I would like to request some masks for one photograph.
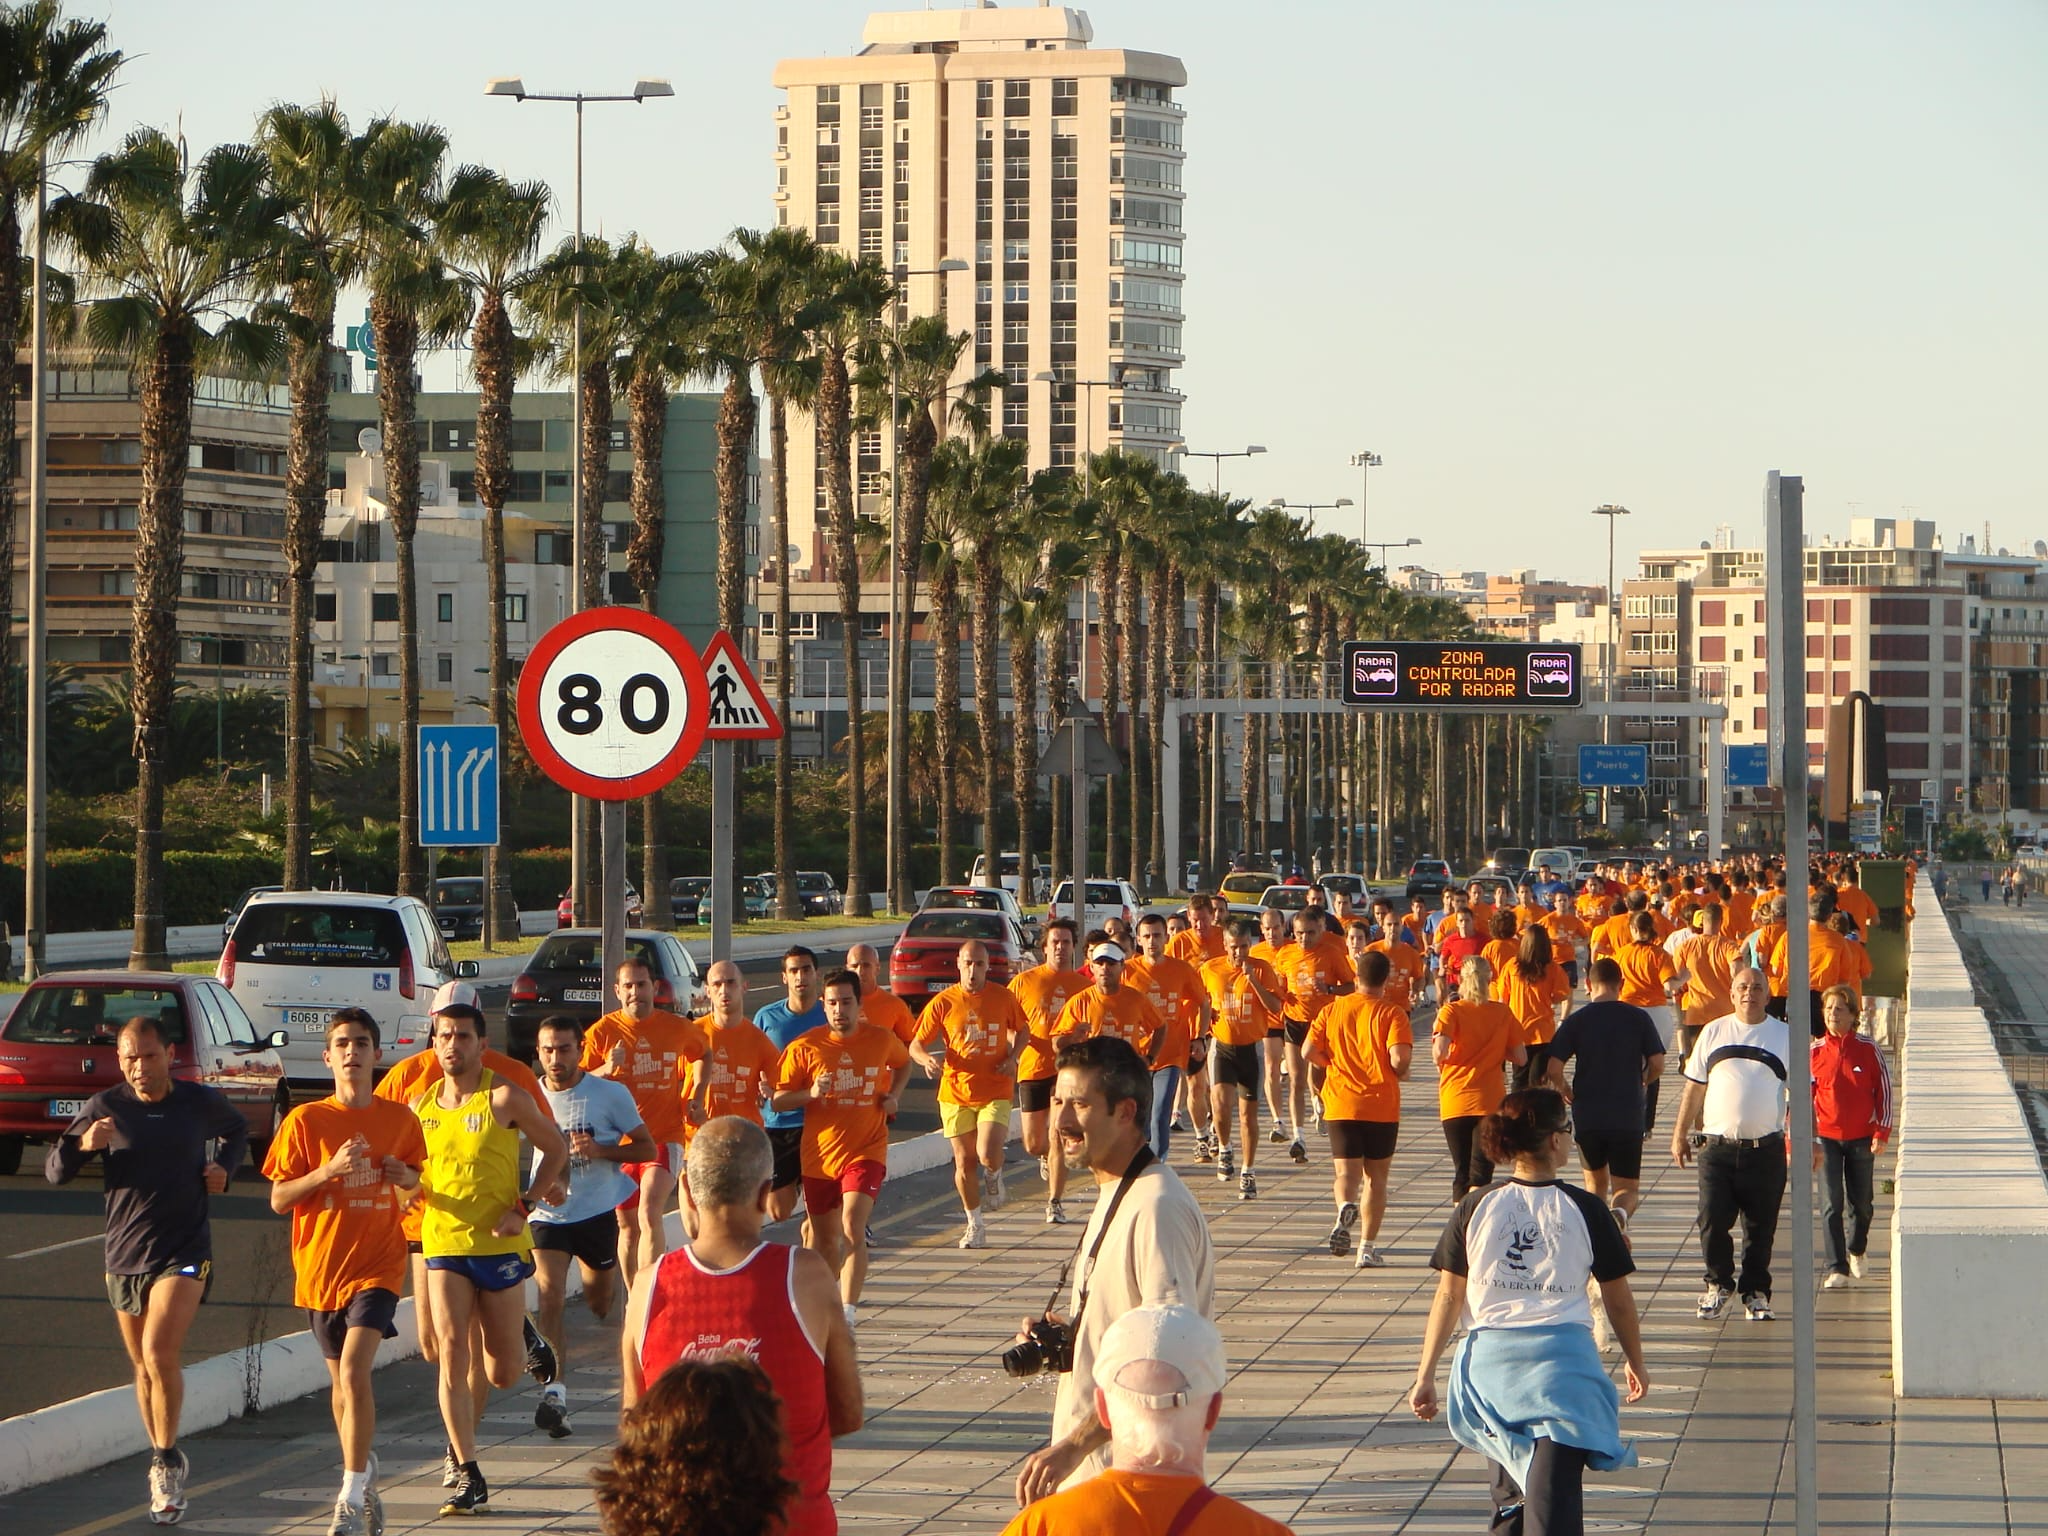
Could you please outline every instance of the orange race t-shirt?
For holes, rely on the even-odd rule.
[[[1709,1023],[1731,1011],[1731,992],[1733,972],[1739,961],[1740,945],[1724,936],[1697,933],[1681,943],[1674,956],[1677,967],[1686,973],[1687,979],[1681,1002],[1687,1021],[1693,1024]]]
[[[1345,943],[1333,934],[1323,933],[1311,947],[1297,942],[1286,953],[1290,1017],[1312,1023],[1336,1000],[1338,988],[1355,984],[1355,975]]]
[[[1279,982],[1278,992],[1286,1014],[1292,1015],[1296,1007],[1288,983],[1293,967],[1293,955],[1298,946],[1294,941],[1288,940],[1276,946],[1263,940],[1249,946],[1248,957],[1263,961],[1270,967]],[[1279,1028],[1283,1020],[1275,1019],[1272,1027]]]
[[[585,1033],[580,1060],[583,1069],[616,1080],[632,1092],[650,1134],[657,1143],[684,1142],[685,1073],[688,1063],[701,1059],[707,1046],[702,1030],[689,1018],[658,1009],[639,1022],[619,1010],[600,1017]],[[613,1072],[607,1064],[614,1046],[625,1046],[627,1055],[622,1069]]]
[[[864,1023],[848,1037],[835,1037],[827,1026],[817,1026],[796,1039],[781,1055],[776,1090],[810,1089],[817,1080],[827,1083],[826,1095],[805,1101],[801,1154],[802,1174],[812,1178],[836,1178],[857,1160],[887,1162],[887,1121],[878,1101],[898,1082],[909,1059],[907,1048],[891,1031]]]
[[[1633,942],[1631,913],[1623,912],[1612,915],[1592,927],[1591,944],[1594,955],[1616,955]]]
[[[1386,998],[1404,1009],[1412,1006],[1414,987],[1426,976],[1426,964],[1419,949],[1405,941],[1375,940],[1367,946],[1369,952],[1383,953],[1388,957],[1390,968],[1384,991]]]
[[[1189,1499],[1203,1484],[1199,1477],[1110,1469],[1102,1471],[1066,1490],[1035,1501],[1012,1519],[999,1536],[1071,1536],[1077,1532],[1094,1532],[1104,1536],[1127,1531],[1162,1532],[1168,1530]],[[1290,1528],[1220,1493],[1208,1502],[1182,1532],[1180,1536],[1288,1536]]]
[[[408,1107],[423,1091],[437,1084],[445,1074],[431,1045],[398,1062],[377,1083],[374,1096]],[[499,1079],[519,1087],[537,1102],[541,1114],[553,1121],[553,1110],[534,1073],[524,1064],[487,1046],[482,1052],[481,1065]],[[420,1242],[425,1208],[425,1200],[414,1200],[404,1211],[404,1235],[408,1242]]]
[[[1489,1114],[1498,1108],[1507,1091],[1502,1070],[1512,1048],[1523,1043],[1523,1026],[1507,1006],[1498,1002],[1454,1000],[1439,1010],[1434,1033],[1449,1040],[1449,1049],[1439,1068],[1440,1118],[1446,1119]]]
[[[998,1070],[1008,1061],[1014,1035],[1028,1030],[1028,1021],[1021,1005],[1004,985],[989,980],[977,995],[959,983],[932,997],[920,1018],[914,1042],[926,1046],[943,1037],[945,1051],[938,1095],[940,1103],[977,1106],[1009,1100],[1015,1081]]]
[[[1199,1025],[1207,993],[1195,966],[1167,954],[1154,963],[1138,956],[1127,963],[1123,986],[1141,992],[1160,1016],[1166,1033],[1154,1064],[1156,1068],[1187,1068],[1190,1044]]]
[[[1093,985],[1091,974],[1082,970],[1058,971],[1044,964],[1020,973],[1008,985],[1024,1012],[1031,1037],[1018,1063],[1018,1081],[1038,1081],[1054,1076],[1056,1052],[1051,1041],[1055,1026],[1068,999]]]
[[[888,1029],[907,1045],[915,1038],[917,1027],[916,1017],[904,1002],[886,989],[877,987],[862,989],[861,1010],[864,1021]]]
[[[1388,1048],[1396,1044],[1412,1044],[1413,1036],[1406,1009],[1384,997],[1376,999],[1357,993],[1338,998],[1311,1026],[1306,1048],[1326,1050],[1330,1057],[1321,1096],[1324,1114],[1330,1120],[1398,1121],[1400,1112],[1399,1081],[1394,1074]]]
[[[1738,940],[1747,936],[1753,922],[1753,914],[1756,898],[1752,891],[1738,888],[1732,891],[1727,902],[1722,937]]]
[[[1555,1005],[1570,1000],[1571,987],[1562,967],[1554,960],[1544,973],[1533,981],[1524,977],[1518,964],[1511,960],[1496,973],[1493,988],[1494,998],[1508,1007],[1522,1024],[1524,1043],[1531,1045],[1546,1044],[1556,1031]]]
[[[262,1173],[274,1183],[305,1177],[359,1135],[369,1144],[365,1172],[314,1190],[291,1209],[291,1245],[295,1276],[293,1305],[313,1310],[339,1311],[356,1295],[372,1288],[402,1293],[409,1263],[398,1188],[383,1179],[380,1161],[390,1155],[418,1170],[428,1155],[419,1120],[407,1105],[377,1098],[361,1108],[348,1108],[333,1096],[292,1109],[266,1155]]]
[[[764,1096],[773,1090],[781,1055],[765,1033],[746,1019],[722,1027],[708,1014],[694,1020],[707,1041],[703,1056],[691,1064],[688,1088],[693,1094],[698,1080],[705,1082],[705,1119],[730,1115],[762,1124]]]
[[[1638,1007],[1649,1008],[1665,1005],[1668,1001],[1666,987],[1676,976],[1676,967],[1670,954],[1658,943],[1632,942],[1613,956],[1622,970],[1623,981],[1620,1000]]]
[[[1187,964],[1192,968],[1198,967],[1210,959],[1222,957],[1225,946],[1225,936],[1221,926],[1212,926],[1204,938],[1192,927],[1171,936],[1167,941],[1166,954]]]
[[[1480,952],[1497,980],[1503,969],[1513,962],[1519,953],[1519,941],[1515,938],[1490,939]]]
[[[1281,1016],[1265,1007],[1249,980],[1254,976],[1270,995],[1284,996],[1284,989],[1272,966],[1262,958],[1249,954],[1242,969],[1225,957],[1206,962],[1199,971],[1213,1007],[1212,1032],[1217,1040],[1228,1045],[1248,1045],[1264,1040],[1270,1030],[1281,1025]]]
[[[1147,1056],[1157,1035],[1164,1029],[1163,1021],[1146,996],[1127,984],[1112,995],[1093,985],[1068,1000],[1055,1027],[1055,1034],[1089,1038],[1099,1035],[1114,1035],[1132,1045],[1143,1056]]]
[[[1560,961],[1576,958],[1576,953],[1585,949],[1589,941],[1589,932],[1585,924],[1569,912],[1560,913],[1553,910],[1540,920],[1551,938],[1554,957]]]

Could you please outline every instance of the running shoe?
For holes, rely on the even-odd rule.
[[[1228,1182],[1235,1174],[1234,1157],[1228,1146],[1221,1148],[1216,1167],[1216,1176],[1219,1181]]]
[[[1258,1194],[1255,1173],[1248,1168],[1239,1176],[1239,1200],[1249,1200],[1255,1198]]]
[[[1198,1133],[1195,1144],[1195,1160],[1200,1163],[1209,1163],[1215,1161],[1216,1149],[1213,1140],[1206,1134]]]
[[[1847,1288],[1850,1283],[1850,1277],[1847,1273],[1840,1271],[1829,1271],[1822,1283],[1822,1288],[1830,1290]]]
[[[1720,1317],[1733,1293],[1730,1289],[1709,1282],[1697,1303],[1696,1314],[1699,1319],[1712,1319]]]
[[[1039,1156],[1038,1163],[1041,1181],[1050,1184],[1050,1154]]]
[[[457,1460],[452,1445],[444,1446],[444,1459],[442,1465],[441,1485],[445,1489],[452,1489],[458,1486],[461,1473],[461,1465]]]
[[[843,1313],[849,1332],[858,1328],[858,1307],[853,1304],[843,1304]]]
[[[1354,1268],[1385,1267],[1385,1258],[1375,1243],[1360,1241],[1354,1263]]]
[[[558,1383],[551,1383],[543,1389],[541,1400],[535,1410],[534,1421],[536,1428],[546,1431],[552,1439],[568,1438],[573,1432],[568,1419],[566,1390]]]
[[[1342,1256],[1351,1252],[1353,1235],[1360,1213],[1358,1205],[1354,1202],[1347,1201],[1340,1208],[1335,1225],[1330,1235],[1331,1252],[1335,1255]]]
[[[1174,1132],[1184,1132],[1187,1128],[1183,1114],[1179,1110],[1175,1110],[1170,1118],[1169,1129]]]
[[[345,1498],[338,1498],[328,1530],[328,1536],[370,1536],[368,1522],[365,1508],[349,1504]]]
[[[1289,1139],[1289,1134],[1284,1128],[1277,1124],[1269,1132],[1269,1141],[1274,1144],[1285,1144]]]
[[[1044,1224],[1049,1225],[1059,1225],[1067,1223],[1067,1217],[1061,1200],[1055,1199],[1048,1201],[1045,1209]]]
[[[186,1481],[189,1474],[189,1462],[181,1449],[153,1456],[149,1474],[150,1493],[150,1518],[153,1523],[161,1525],[177,1524],[181,1519],[187,1508]]]
[[[1289,1144],[1288,1150],[1290,1158],[1297,1164],[1305,1164],[1308,1157],[1307,1150],[1301,1136],[1297,1133]]]
[[[368,1536],[383,1536],[384,1526],[384,1510],[376,1485],[379,1463],[375,1453],[371,1453],[368,1460],[368,1476],[364,1502],[364,1510],[368,1526]]]
[[[1848,1256],[1849,1272],[1854,1278],[1861,1279],[1866,1277],[1867,1270],[1866,1255],[1852,1252]]]
[[[958,1247],[963,1250],[983,1249],[987,1247],[985,1229],[979,1219],[970,1219],[962,1235],[958,1241]]]
[[[486,1508],[489,1496],[486,1482],[477,1463],[471,1462],[459,1466],[457,1483],[440,1505],[439,1515],[475,1515]]]
[[[984,1168],[982,1178],[984,1207],[992,1212],[1001,1210],[1006,1202],[1004,1168],[1000,1166],[994,1169]]]
[[[530,1316],[523,1318],[522,1323],[526,1353],[525,1362],[527,1371],[537,1383],[545,1385],[560,1379],[559,1363],[554,1349],[539,1332]]]
[[[1744,1315],[1748,1321],[1757,1322],[1774,1320],[1775,1316],[1769,1296],[1764,1293],[1752,1292],[1743,1296]]]

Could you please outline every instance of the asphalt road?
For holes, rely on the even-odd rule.
[[[9,1417],[133,1379],[105,1298],[102,1261],[103,1209],[97,1163],[67,1187],[52,1187],[43,1179],[41,1149],[32,1145],[19,1173],[0,1178],[0,1315],[6,1318],[7,1369],[0,1372],[0,1417]],[[304,1328],[303,1314],[291,1306],[292,1278],[287,1243],[288,1221],[270,1211],[266,1184],[255,1170],[245,1170],[228,1193],[213,1200],[212,1217],[216,1263],[213,1290],[188,1339],[186,1360],[194,1361]],[[938,1128],[934,1087],[915,1073],[891,1138],[900,1139]],[[745,961],[749,1013],[782,996],[777,960]],[[503,1043],[498,1016],[507,988],[502,985],[482,990],[496,1039]],[[826,966],[843,963],[843,951],[819,952]]]

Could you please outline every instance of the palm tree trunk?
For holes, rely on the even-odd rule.
[[[1097,560],[1097,583],[1099,595],[1098,640],[1103,672],[1103,727],[1111,744],[1118,744],[1122,693],[1122,643],[1119,619],[1119,558],[1114,543],[1109,542]],[[1112,776],[1103,780],[1105,875],[1114,877],[1117,867],[1116,779]]]
[[[1149,731],[1141,710],[1146,700],[1147,632],[1140,624],[1143,572],[1135,560],[1125,559],[1121,573],[1128,697],[1130,713],[1126,776],[1128,787],[1128,880],[1142,894],[1148,890],[1144,867],[1148,828],[1146,803],[1149,774]]]
[[[479,392],[475,457],[475,492],[483,508],[483,550],[487,585],[488,705],[498,736],[502,766],[513,741],[507,628],[504,508],[512,490],[509,436],[512,398],[517,372],[513,357],[514,332],[501,295],[493,289],[481,295],[473,331],[473,366]],[[486,894],[485,947],[512,941],[517,935],[517,915],[497,847],[484,849]]]
[[[1152,794],[1147,864],[1156,873],[1153,894],[1178,888],[1178,873],[1165,869],[1164,779],[1166,700],[1168,692],[1170,658],[1180,636],[1182,607],[1173,602],[1174,579],[1166,561],[1162,558],[1152,573],[1148,598],[1150,651],[1150,687],[1151,749],[1147,763]]]
[[[9,619],[0,632],[0,733],[26,747],[25,724],[26,688],[43,686],[41,680],[23,677],[23,690],[17,698],[14,683],[12,625],[14,588],[13,559],[17,514],[16,478],[27,475],[18,453],[16,391],[12,387],[0,392],[0,548],[9,554],[0,564],[0,613]],[[22,231],[18,201],[12,196],[0,199],[0,273],[7,276],[0,286],[0,354],[12,359],[19,356],[25,285],[13,276],[23,270]]]
[[[757,406],[744,371],[729,377],[722,391],[717,424],[717,447],[713,470],[718,503],[717,610],[718,627],[737,637],[744,632],[744,605],[747,570],[746,534],[748,506],[747,489],[751,477]]]
[[[406,307],[373,296],[371,317],[380,357],[379,387],[387,505],[393,536],[400,634],[399,659],[402,733],[399,758],[398,893],[420,898],[427,895],[423,856],[418,839],[418,746],[420,719],[419,632],[414,548],[418,521],[420,474],[419,447],[415,431],[416,405],[414,369],[418,343],[418,317]]]
[[[1211,711],[1200,715],[1203,786],[1203,857],[1205,886],[1213,891],[1223,878],[1224,806],[1225,795],[1223,743],[1224,717]],[[1204,579],[1201,588],[1198,646],[1201,660],[1199,694],[1210,697],[1220,696],[1223,686],[1220,651],[1220,586],[1215,580]]]
[[[578,455],[581,481],[581,537],[583,561],[575,576],[582,608],[598,607],[608,602],[608,552],[604,532],[604,516],[609,496],[611,438],[614,410],[610,358],[601,358],[586,365],[578,375],[583,407],[582,436]],[[583,889],[577,893],[577,911],[589,921],[603,909],[603,884],[598,801],[579,796],[571,801],[585,855]]]
[[[1048,779],[1050,822],[1049,874],[1054,884],[1073,873],[1067,869],[1072,838],[1068,823],[1072,790],[1070,781],[1066,776],[1056,775]],[[1057,630],[1058,639],[1051,655],[1047,681],[1048,709],[1052,720],[1065,720],[1071,707],[1068,631],[1062,602]]]
[[[195,378],[192,339],[181,330],[160,335],[139,366],[142,489],[138,505],[131,643],[133,746],[136,768],[133,928],[129,969],[168,970],[164,903],[163,816],[169,717],[175,688],[178,641],[177,615],[182,583],[184,488],[190,448]]]
[[[1017,851],[1019,862],[1019,902],[1026,905],[1034,899],[1033,823],[1035,795],[1037,744],[1036,718],[1037,674],[1036,641],[1028,626],[1010,635],[1010,665],[1013,706],[1012,723],[1012,792],[1017,825]]]
[[[769,433],[771,493],[775,510],[776,550],[774,563],[781,662],[777,669],[776,698],[778,712],[785,723],[791,718],[796,656],[791,628],[790,521],[788,503],[788,432],[787,401],[780,393],[769,393]],[[774,838],[778,918],[792,921],[803,916],[796,885],[793,845],[793,751],[786,727],[775,743]]]
[[[955,878],[954,815],[957,802],[957,765],[959,696],[958,667],[959,599],[957,569],[949,559],[935,569],[931,582],[934,641],[934,728],[938,790],[937,818],[938,868],[936,883],[947,883]]]
[[[1001,571],[995,539],[984,536],[974,550],[974,663],[978,737],[982,762],[981,799],[986,882],[993,887],[1001,886],[1002,841],[998,831],[1000,737],[1001,723],[998,683]],[[1020,905],[1028,883],[1020,869]]]
[[[1241,714],[1240,780],[1241,827],[1240,836],[1245,846],[1243,852],[1248,855],[1253,851],[1255,826],[1259,833],[1259,849],[1263,853],[1263,827],[1257,799],[1258,785],[1259,743],[1255,716],[1247,710]],[[1241,703],[1247,703],[1251,697],[1250,670],[1245,664],[1245,658],[1240,656],[1238,668],[1238,696]]]
[[[898,468],[903,484],[891,490],[900,500],[900,544],[895,553],[906,628],[900,645],[904,663],[900,676],[892,666],[890,680],[891,707],[900,723],[893,746],[891,770],[897,784],[908,787],[909,779],[910,706],[915,603],[923,536],[928,508],[932,458],[938,442],[937,428],[928,411],[906,422],[898,452]],[[892,911],[904,912],[912,910],[911,889],[907,860],[911,837],[906,833],[897,839],[896,866],[887,871]],[[899,806],[899,824],[907,820]]]
[[[848,729],[848,792],[847,873],[844,907],[847,916],[871,916],[870,886],[864,867],[864,825],[866,814],[864,691],[860,659],[862,577],[857,546],[851,452],[851,398],[844,346],[828,348],[823,356],[817,411],[833,546],[843,640]]]
[[[285,714],[285,830],[282,877],[286,890],[299,890],[311,887],[312,709],[312,631],[315,603],[315,580],[329,484],[329,381],[326,339],[333,333],[334,291],[323,282],[301,284],[293,293],[293,310],[319,342],[295,338],[290,344],[289,370],[292,414],[287,460],[284,550],[287,568],[289,620]]]
[[[668,404],[667,382],[658,372],[643,369],[634,375],[627,390],[629,433],[633,457],[631,501],[635,531],[628,550],[629,571],[644,608],[655,614],[665,550],[665,491],[663,482]],[[666,845],[663,837],[660,792],[642,796],[641,887],[644,925],[663,931],[673,929]]]

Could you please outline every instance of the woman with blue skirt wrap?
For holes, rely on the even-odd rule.
[[[1637,1310],[1626,1277],[1634,1268],[1622,1230],[1596,1195],[1558,1180],[1558,1168],[1573,1142],[1566,1098],[1549,1089],[1513,1093],[1478,1127],[1482,1150],[1499,1164],[1513,1163],[1513,1178],[1473,1191],[1459,1203],[1431,1260],[1439,1279],[1410,1401],[1418,1418],[1431,1421],[1439,1411],[1435,1369],[1459,1321],[1468,1330],[1452,1356],[1447,1409],[1453,1438],[1494,1463],[1492,1532],[1500,1536],[1581,1536],[1584,1530],[1583,1473],[1635,1465],[1635,1451],[1620,1437],[1617,1394],[1593,1339],[1588,1279],[1599,1282],[1604,1309],[1626,1359],[1627,1402],[1638,1402],[1647,1390]]]

